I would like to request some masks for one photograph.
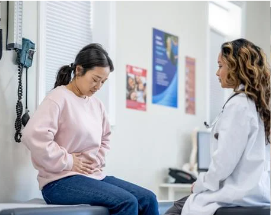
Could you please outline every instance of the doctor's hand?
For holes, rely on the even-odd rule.
[[[92,163],[88,161],[88,160],[83,157],[81,157],[81,153],[72,153],[73,159],[73,164],[72,171],[87,175],[93,173],[93,171],[90,167]]]
[[[193,193],[193,189],[195,184],[195,182],[194,182],[191,187],[191,193]]]

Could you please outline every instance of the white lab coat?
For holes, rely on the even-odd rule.
[[[183,208],[181,215],[213,215],[218,208],[222,207],[245,206],[270,206],[270,144],[266,145],[266,140],[265,136],[264,125],[259,115],[256,110],[255,104],[252,100],[248,99],[244,93],[241,93],[229,100],[225,107],[223,112],[215,125],[212,129],[211,136],[212,160],[208,172],[200,174],[194,186],[193,193],[187,200]],[[218,139],[214,137],[215,132],[219,134]]]

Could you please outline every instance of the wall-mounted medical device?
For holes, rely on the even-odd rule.
[[[22,133],[21,132],[22,126],[25,126],[30,118],[27,103],[27,92],[28,72],[28,68],[32,66],[33,58],[35,51],[35,44],[31,40],[22,37],[23,33],[22,24],[23,26],[23,1],[7,1],[7,24],[6,47],[7,50],[14,50],[17,54],[16,63],[18,66],[18,99],[16,105],[15,133],[14,138],[16,142],[21,142]],[[26,68],[25,74],[26,76],[25,80],[26,82],[25,93],[26,91],[25,100],[25,112],[23,115],[23,110],[24,110],[22,101],[23,97],[23,92],[22,77],[24,68]]]
[[[23,1],[8,1],[7,4],[7,15],[8,13],[7,20],[7,30],[6,49],[8,50],[21,49],[22,47],[22,34],[23,14]]]

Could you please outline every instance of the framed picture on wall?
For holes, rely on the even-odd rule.
[[[146,111],[146,107],[147,89],[147,82],[146,77],[147,71],[148,70],[137,67],[129,65],[127,65],[126,68],[126,107],[132,109],[140,110],[142,111]]]
[[[153,80],[152,89],[152,103],[176,108],[178,107],[178,45],[178,37],[174,35],[167,33],[157,29],[153,29],[153,57],[152,76]]]
[[[186,57],[185,60],[185,113],[195,115],[195,85],[196,87],[195,78],[195,59],[190,57]]]

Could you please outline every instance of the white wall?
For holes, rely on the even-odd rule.
[[[248,1],[250,2],[246,2],[245,11],[245,17],[246,15],[245,23],[245,38],[252,41],[252,42],[261,47],[268,56],[270,52],[270,8],[269,4],[270,4],[268,1],[264,2]],[[269,57],[266,59],[270,60],[270,58]]]
[[[116,2],[110,1],[111,2],[101,1],[93,1],[91,5],[93,12],[92,16],[93,20],[92,23],[93,35],[92,33],[93,38],[92,39],[94,43],[98,43],[102,44],[109,54],[109,55],[115,66],[116,46],[115,42],[116,38],[115,39],[116,33],[115,25],[116,13]],[[101,90],[97,92],[96,96],[102,101],[106,108],[109,119],[111,125],[115,125],[115,72],[111,72],[109,79],[103,86]],[[107,13],[107,16],[103,15]]]
[[[116,68],[114,72],[116,76],[116,124],[113,129],[111,149],[107,161],[107,172],[121,178],[131,181],[148,188],[159,194],[158,186],[167,174],[167,167],[181,167],[183,163],[188,162],[190,147],[190,133],[195,126],[202,126],[202,122],[206,119],[206,74],[207,62],[206,58],[207,48],[207,23],[208,19],[207,8],[207,2],[116,2]],[[2,60],[0,60],[0,202],[5,202],[19,200],[23,201],[40,196],[36,179],[36,172],[32,166],[28,150],[20,144],[14,142],[15,107],[17,98],[17,69],[13,62],[14,53],[10,51],[4,51]],[[178,36],[179,40],[179,108],[175,109],[151,104],[151,98],[152,84],[151,80],[152,56],[152,27],[160,29]],[[126,63],[148,69],[148,101],[147,112],[143,112],[126,109],[125,98],[126,79],[125,69]],[[196,116],[184,115],[184,59],[186,55],[196,58]],[[246,38],[253,38],[254,42],[265,46],[267,37],[268,49],[269,51],[269,30],[270,22],[266,27],[268,32],[266,37],[263,25],[262,29],[256,24],[248,24],[254,20],[258,20],[258,23],[265,23],[266,16],[265,5],[258,11],[257,6],[266,3],[259,3],[253,2],[251,8],[249,2],[247,9],[247,25],[250,30],[246,31]],[[28,38],[37,44],[37,23],[38,17],[37,2],[24,2],[24,29],[23,36]],[[29,108],[33,114],[36,102],[36,74],[37,56],[35,56],[33,65],[29,70]],[[2,2],[2,24],[5,36],[6,26],[6,2]],[[255,13],[253,8],[259,12]]]
[[[19,143],[15,143],[14,138],[15,129],[14,128],[14,124],[16,116],[15,114],[15,110],[17,98],[17,84],[18,80],[17,75],[17,67],[14,63],[15,56],[14,51],[6,51],[4,47],[2,59],[0,61],[0,202],[4,202],[28,199],[39,195],[36,177],[36,173],[31,164],[29,152],[26,147]],[[24,2],[23,9],[23,17],[24,21],[23,26],[23,37],[29,38],[31,40],[35,43],[37,43],[37,2]],[[28,90],[29,94],[29,99],[28,103],[29,109],[33,112],[35,108],[36,96],[36,57],[35,55],[33,65],[29,70],[29,86]],[[6,22],[6,10],[7,2],[2,1],[1,15],[2,21],[1,26],[3,29],[3,45],[5,48]]]
[[[188,162],[190,150],[190,135],[195,126],[203,127],[203,123],[206,119],[206,79],[207,27],[208,21],[207,2],[117,2],[116,7],[116,48],[116,114],[116,125],[113,132],[112,139],[112,149],[107,160],[107,168],[108,172],[122,178],[133,182],[148,188],[159,194],[158,186],[168,174],[168,167],[182,167],[184,162]],[[152,83],[152,28],[156,28],[170,33],[179,37],[179,78],[178,89],[179,93],[178,97],[179,105],[177,109],[158,105],[152,105],[151,101]],[[127,64],[133,65],[147,69],[147,86],[148,90],[147,103],[147,112],[126,109],[125,91],[126,87],[126,71],[125,69]],[[184,107],[185,72],[185,64],[184,60],[186,55],[196,58],[196,115],[186,115]]]

